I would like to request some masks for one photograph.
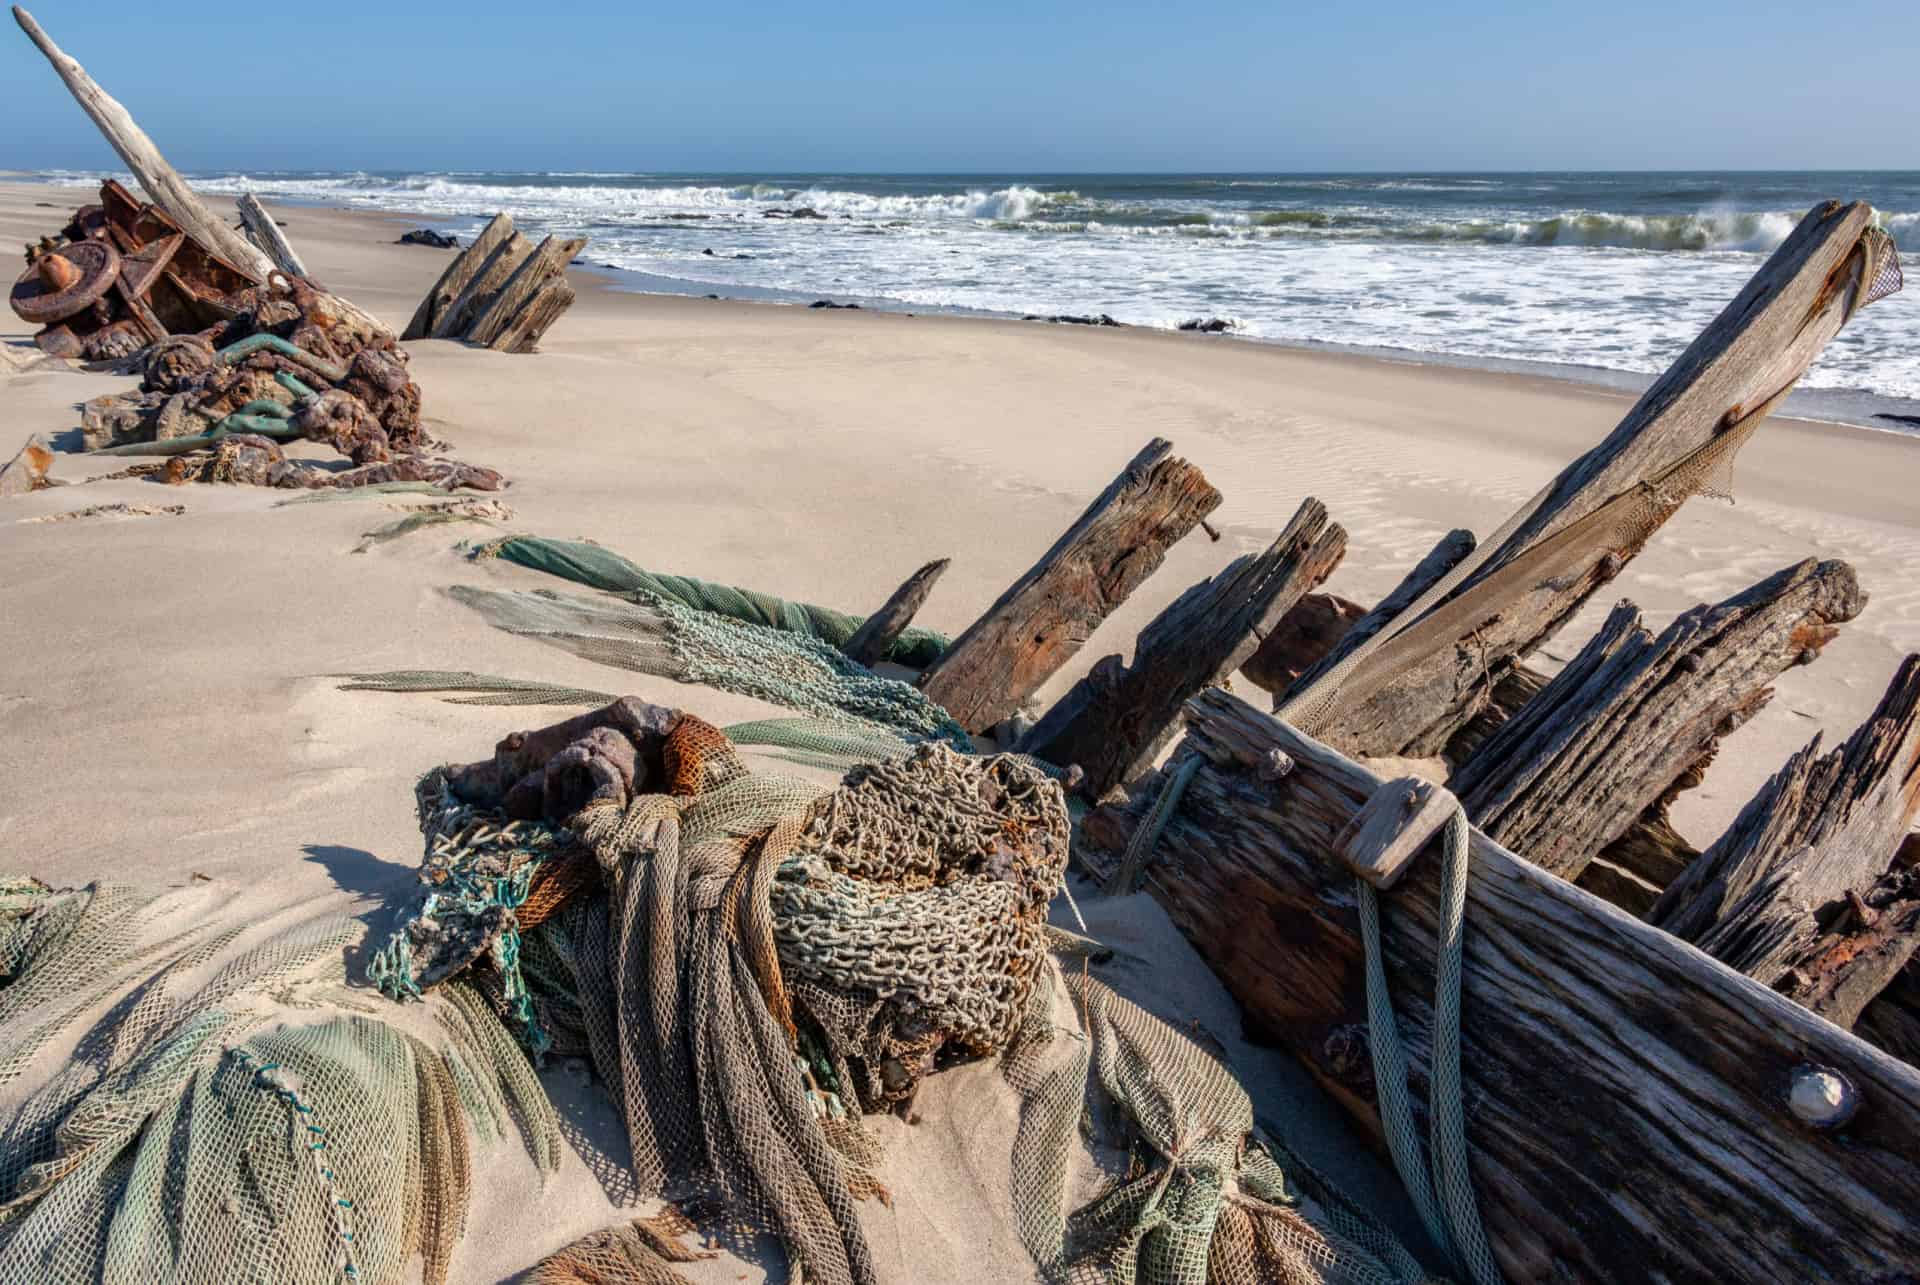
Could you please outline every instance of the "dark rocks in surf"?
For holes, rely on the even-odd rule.
[[[1058,315],[1044,316],[1036,314],[1028,314],[1021,318],[1026,321],[1042,321],[1050,323],[1120,328],[1124,325],[1105,313],[1094,315]]]
[[[772,219],[817,220],[826,220],[827,216],[810,207],[798,207],[791,209],[779,208],[763,211],[763,218]]]
[[[432,248],[453,249],[460,247],[458,237],[441,233],[431,229],[416,229],[402,234],[398,239],[397,244],[425,245]]]
[[[1236,323],[1227,319],[1216,317],[1202,319],[1197,317],[1181,322],[1178,327],[1179,331],[1216,334],[1227,332],[1235,328]]]
[[[1920,415],[1885,412],[1877,412],[1874,418],[1916,427],[1920,427]]]
[[[840,303],[825,299],[815,301],[808,306],[810,310],[861,310],[861,305],[854,303]]]

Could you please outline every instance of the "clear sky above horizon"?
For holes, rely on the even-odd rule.
[[[438,12],[405,4],[43,3],[33,9],[51,35],[129,109],[181,169],[538,169],[844,172],[1920,168],[1920,11],[1911,0],[1853,0],[1816,10],[1771,0],[1467,5],[1391,0],[1331,6],[1225,1],[1205,6],[986,0],[960,5],[844,2],[624,5],[601,0],[552,0],[537,7],[480,2]],[[0,112],[12,125],[0,169],[118,168],[118,162],[27,38],[9,24],[0,40]]]

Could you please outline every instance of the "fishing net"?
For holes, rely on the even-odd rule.
[[[599,663],[750,696],[807,713],[889,730],[918,739],[936,737],[971,750],[969,735],[942,709],[909,684],[876,675],[827,644],[801,634],[742,621],[639,590],[627,600],[536,591],[500,591],[455,585],[449,593],[503,631],[533,638]]]
[[[100,885],[58,890],[13,877],[0,882],[0,1020],[29,1038],[7,1049],[7,1085],[0,1088],[0,1282],[397,1281],[416,1257],[424,1282],[443,1282],[465,1219],[478,1143],[500,1140],[510,1114],[545,1171],[557,1164],[558,1123],[521,1052],[464,981],[447,986],[432,1005],[398,1020],[347,985],[342,953],[365,933],[357,920],[294,907],[261,919],[241,918],[232,890],[207,881],[156,894]],[[485,1015],[485,1022],[430,1020],[447,1012]]]
[[[485,544],[475,551],[476,557],[497,557],[607,592],[666,599],[691,609],[705,611],[819,640],[836,649],[844,647],[864,621],[861,617],[752,590],[642,569],[621,555],[593,543],[521,535]],[[908,626],[891,645],[883,659],[917,669],[929,668],[951,644],[944,635],[922,627]]]

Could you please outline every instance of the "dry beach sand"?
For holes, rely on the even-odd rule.
[[[637,296],[575,271],[582,298],[533,356],[509,356],[438,341],[409,344],[429,421],[460,457],[507,473],[513,529],[600,541],[644,565],[866,611],[925,560],[954,558],[920,622],[956,632],[1026,568],[1148,437],[1166,436],[1224,492],[1218,546],[1193,536],[1041,694],[1051,699],[1194,581],[1271,539],[1306,495],[1318,496],[1353,537],[1329,589],[1371,603],[1450,526],[1486,533],[1619,418],[1629,398],[1573,384],[1149,332]],[[633,692],[724,723],[777,712],[750,699],[609,670],[494,630],[441,594],[450,583],[551,584],[515,566],[464,561],[452,546],[487,527],[436,526],[356,555],[362,533],[398,515],[381,499],[279,506],[288,492],[120,481],[47,490],[0,505],[0,836],[0,867],[64,884],[101,879],[169,885],[208,875],[262,905],[354,900],[376,926],[419,858],[411,783],[433,763],[482,756],[505,730],[547,722],[564,711],[460,707],[426,697],[337,692],[326,673],[407,668],[467,669]],[[1696,498],[1549,650],[1569,657],[1617,596],[1632,597],[1657,625],[1808,556],[1851,561],[1871,603],[1814,664],[1783,675],[1773,705],[1730,738],[1705,783],[1676,806],[1676,824],[1697,843],[1711,839],[1767,775],[1816,732],[1842,738],[1872,709],[1901,657],[1920,645],[1920,438],[1779,419],[1740,456],[1734,506]],[[892,1210],[869,1204],[867,1225],[889,1281],[1024,1281],[1032,1275],[1000,1196],[1015,1120],[995,1069],[976,1065],[930,1082],[915,1127],[887,1123]],[[1263,1115],[1288,1124],[1295,1145],[1371,1205],[1393,1204],[1395,1187],[1289,1062],[1240,1043],[1235,1008],[1150,901],[1089,906],[1094,932],[1143,959],[1122,972],[1134,997],[1223,1041]],[[455,1269],[461,1280],[499,1280],[618,1214],[579,1156],[543,1192],[523,1157],[494,1152]],[[399,328],[450,253],[396,244],[393,218],[286,208],[287,232],[317,277]],[[24,325],[8,313],[0,371],[0,448],[10,454],[31,431],[72,442],[78,403],[134,380],[34,366]],[[0,184],[0,243],[18,245],[58,226],[85,190]],[[624,1150],[617,1124],[564,1066],[547,1081],[576,1114],[585,1149]],[[184,513],[30,520],[112,504],[185,507]],[[730,1258],[695,1268],[701,1280],[763,1280],[761,1266]],[[73,482],[110,467],[63,454],[54,475]]]

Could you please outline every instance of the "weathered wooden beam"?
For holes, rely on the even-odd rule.
[[[1428,756],[1442,752],[1513,665],[1550,638],[1593,592],[1614,577],[1694,490],[1715,485],[1741,443],[1786,393],[1866,296],[1869,279],[1882,273],[1889,248],[1867,205],[1828,202],[1811,211],[1738,296],[1651,388],[1605,440],[1572,464],[1504,526],[1440,602],[1342,676],[1337,722],[1309,719],[1329,741],[1354,754]]]
[[[1873,715],[1840,747],[1822,757],[1817,736],[1763,786],[1728,829],[1664,894],[1649,916],[1652,923],[1770,986],[1811,948],[1849,893],[1862,893],[1886,874],[1920,810],[1920,654],[1906,658]]]
[[[1363,605],[1331,593],[1307,593],[1271,627],[1253,654],[1243,662],[1238,672],[1252,683],[1275,696],[1275,707],[1302,674],[1315,666],[1368,611]]]
[[[588,242],[586,237],[560,239],[550,235],[543,240],[535,251],[520,263],[468,328],[465,337],[475,344],[490,345],[517,317],[547,280],[562,272]]]
[[[1474,831],[1469,842],[1461,1051],[1470,1177],[1506,1279],[1517,1281],[1885,1281],[1910,1270],[1920,1186],[1920,1074],[1763,987],[1554,877]],[[1241,1003],[1251,1033],[1291,1048],[1363,1125],[1377,1127],[1368,1045],[1363,963],[1352,874],[1332,857],[1331,841],[1382,782],[1374,773],[1215,688],[1189,702],[1190,732],[1177,753],[1205,754],[1147,872],[1147,888]],[[1425,1133],[1441,863],[1429,852],[1383,900],[1384,966],[1410,1061],[1417,1126]],[[1844,1130],[1816,1133],[1791,1115],[1785,1097],[1794,1070],[1808,1062],[1844,1072],[1865,1104]],[[1120,851],[1153,793],[1143,789],[1128,808],[1099,807],[1083,823],[1084,846]],[[1294,765],[1284,776],[1260,771],[1276,750]]]
[[[862,665],[872,666],[885,656],[902,632],[908,627],[939,579],[950,566],[950,559],[942,558],[926,563],[897,588],[879,610],[867,617],[848,640],[843,650],[850,658]]]
[[[1636,820],[1624,834],[1607,845],[1596,859],[1606,861],[1629,872],[1658,891],[1665,890],[1699,855],[1699,851],[1673,828],[1668,811],[1670,801],[1679,791],[1698,787],[1704,760],[1675,780],[1674,787]]]
[[[305,278],[308,274],[304,264],[277,223],[254,194],[250,192],[241,194],[236,203],[240,217],[251,239],[273,262],[280,270],[290,275]]]
[[[439,321],[500,247],[513,235],[515,230],[511,216],[501,213],[495,215],[476,237],[453,258],[434,285],[423,298],[401,336],[403,340],[424,339],[432,334]]]
[[[264,282],[275,266],[269,257],[213,213],[168,162],[122,104],[113,98],[70,56],[54,43],[28,11],[17,5],[11,10],[19,26],[40,50],[78,102],[156,204],[201,245],[237,267],[256,282]]]
[[[1450,781],[1476,825],[1497,842],[1572,881],[1607,844],[1620,837],[1698,761],[1711,754],[1720,737],[1752,716],[1771,697],[1770,683],[1789,666],[1810,663],[1843,623],[1856,617],[1867,601],[1850,565],[1806,559],[1717,605],[1693,607],[1655,638],[1631,602],[1620,603],[1586,647],[1487,741]]]
[[[1104,658],[1048,711],[1022,741],[1021,749],[1062,766],[1077,765],[1085,771],[1084,793],[1092,799],[1146,770],[1174,733],[1182,703],[1204,686],[1227,682],[1284,613],[1335,570],[1346,549],[1345,529],[1329,521],[1325,506],[1310,497],[1264,553],[1238,558],[1219,574],[1192,587],[1148,624],[1138,637],[1131,667],[1115,655]]]
[[[432,338],[464,338],[474,321],[492,301],[522,263],[535,252],[535,243],[517,231],[510,234],[492,253],[449,305],[432,328]]]
[[[1920,1068],[1920,964],[1910,961],[1886,988],[1864,1008],[1854,1027],[1855,1032],[1902,1061]]]
[[[1920,948],[1920,871],[1907,869],[1889,872],[1863,894],[1849,893],[1849,905],[1838,922],[1792,963],[1775,989],[1842,1028],[1852,1029],[1863,1010],[1884,991]]]
[[[1167,548],[1191,531],[1222,499],[1196,466],[1171,455],[1171,443],[1157,437],[1138,454],[1061,538],[975,622],[922,678],[926,695],[943,706],[969,731],[984,732],[1020,708],[1048,677],[1075,655],[1097,626],[1161,565]]]
[[[1437,543],[1375,607],[1360,618],[1325,655],[1295,680],[1294,688],[1304,690],[1399,616],[1474,552],[1477,540],[1471,530],[1455,529],[1444,534]]]
[[[488,346],[494,350],[516,353],[532,353],[548,330],[575,301],[576,291],[563,275],[550,278],[539,287],[528,302]]]

